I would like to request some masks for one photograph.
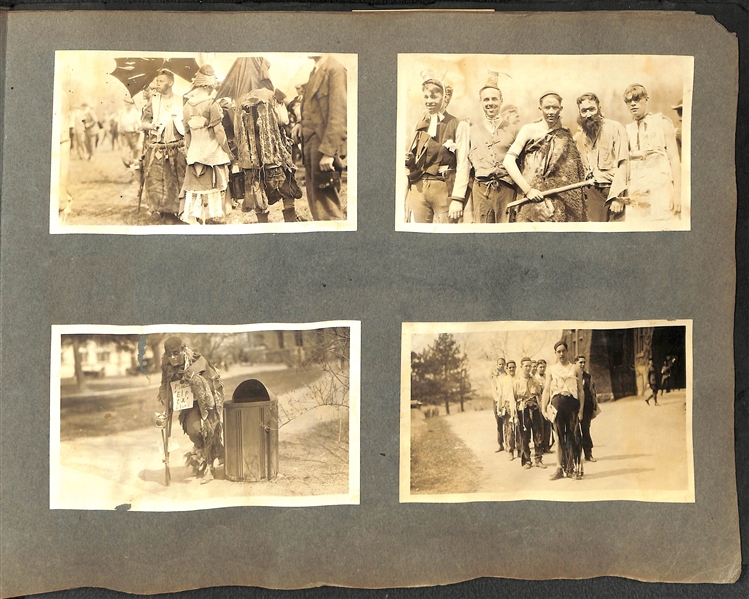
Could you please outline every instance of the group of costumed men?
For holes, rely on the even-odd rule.
[[[297,169],[292,154],[295,145],[301,144],[304,165],[307,200],[314,220],[340,220],[345,218],[340,196],[340,172],[344,169],[346,154],[346,69],[330,55],[313,55],[315,65],[298,106],[298,122],[291,131],[283,91],[268,88],[269,78],[261,78],[263,85],[242,93],[236,98],[216,98],[220,85],[211,64],[200,67],[185,98],[173,93],[174,74],[165,69],[161,70],[147,91],[148,103],[143,111],[141,127],[145,132],[143,167],[143,200],[167,222],[205,223],[208,219],[220,219],[240,204],[244,212],[254,212],[259,223],[269,222],[269,206],[282,200],[284,222],[298,222],[294,201],[303,197],[295,176]],[[267,71],[268,63],[263,58],[251,59],[262,61],[261,67]]]
[[[596,222],[625,221],[639,223],[650,223],[680,218],[681,208],[680,134],[665,115],[648,111],[649,94],[641,84],[631,84],[623,91],[623,100],[633,117],[633,122],[626,126],[604,117],[599,97],[590,91],[577,98],[579,129],[574,135],[561,124],[562,97],[554,91],[544,92],[539,98],[540,120],[521,126],[517,106],[503,104],[502,92],[498,85],[498,73],[492,72],[477,94],[485,117],[479,122],[470,124],[446,112],[453,93],[452,87],[427,70],[421,74],[425,112],[417,127],[406,157],[408,188],[406,199],[406,221],[419,223]],[[681,117],[680,103],[674,108]]]
[[[546,360],[535,361],[525,356],[521,361],[519,373],[515,361],[498,358],[497,367],[492,374],[493,404],[497,430],[498,452],[507,451],[511,462],[519,456],[521,466],[526,469],[547,467],[542,457],[556,446],[557,468],[549,479],[556,480],[565,477],[583,479],[583,461],[595,462],[592,452],[593,444],[590,434],[591,421],[599,412],[595,386],[590,374],[585,370],[586,358],[580,354],[572,363],[568,357],[568,346],[563,340],[554,345],[557,363],[547,367]],[[533,457],[531,453],[531,440],[533,444]]]

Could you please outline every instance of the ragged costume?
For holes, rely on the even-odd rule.
[[[236,199],[243,198],[243,211],[254,210],[259,222],[268,222],[269,206],[281,200],[284,206],[283,213],[285,222],[293,222],[297,220],[294,201],[301,198],[302,194],[295,177],[296,167],[292,159],[291,151],[292,141],[280,125],[274,107],[274,92],[266,89],[257,89],[241,97],[234,121],[234,131],[238,165],[243,175],[232,187]]]
[[[162,376],[158,399],[167,409],[167,413],[171,414],[173,403],[172,383],[182,381],[188,384],[194,398],[193,408],[180,410],[179,420],[184,432],[194,444],[193,449],[185,454],[186,465],[192,468],[198,477],[213,477],[214,461],[224,459],[223,431],[222,427],[224,396],[223,383],[217,370],[203,357],[187,347],[183,347],[184,362],[181,366],[173,367],[165,353],[161,360]]]
[[[585,172],[578,149],[569,130],[563,127],[558,126],[530,140],[520,154],[520,171],[530,186],[542,192],[548,190],[580,182],[585,180]],[[580,188],[547,196],[543,202],[528,202],[522,205],[517,213],[516,222],[587,222],[584,191]]]
[[[207,98],[198,101],[188,100],[184,107],[184,123],[186,133],[191,139],[187,153],[187,167],[183,187],[183,203],[180,218],[186,222],[193,222],[225,216],[225,193],[228,183],[230,157],[220,146],[216,138],[216,129],[224,130],[221,123],[223,112],[213,99]]]
[[[151,123],[157,127],[149,132],[145,144],[144,169],[144,200],[152,210],[163,214],[170,213],[176,215],[180,212],[180,196],[186,168],[186,154],[184,144],[184,132],[182,120],[182,98],[176,95],[167,98],[159,94],[154,94],[144,110],[143,122]]]

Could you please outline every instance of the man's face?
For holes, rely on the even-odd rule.
[[[171,88],[173,84],[172,80],[164,74],[159,74],[154,82],[155,91],[161,94],[166,94]]]
[[[579,358],[577,361],[577,363],[580,367],[582,371],[585,371],[586,363],[586,359],[584,358]]]
[[[579,107],[579,111],[581,119],[586,120],[591,120],[598,115],[599,111],[598,107],[595,102],[585,99],[580,103]]]
[[[561,362],[566,363],[567,361],[567,355],[568,351],[566,347],[564,346],[559,346],[555,351],[556,354],[558,358]]]
[[[647,107],[649,98],[646,96],[637,99],[631,98],[625,102],[635,120],[639,120],[644,117],[647,113]]]
[[[487,88],[482,90],[480,96],[482,107],[487,118],[492,119],[496,118],[499,114],[501,106],[501,98],[499,90],[492,88]]]
[[[536,374],[537,370],[537,366],[538,366],[536,362],[532,362],[531,365],[531,374]]]
[[[184,365],[184,355],[182,349],[171,349],[166,351],[167,357],[172,367],[178,367]]]
[[[546,364],[544,363],[540,363],[538,366],[538,374],[541,376],[545,376]]]
[[[497,367],[500,372],[504,372],[505,370],[505,360],[501,358],[497,360]]]
[[[507,370],[510,376],[514,377],[516,373],[516,365],[513,363],[511,363],[507,365]]]
[[[559,119],[562,110],[562,106],[558,99],[554,96],[550,95],[543,98],[539,107],[539,108],[546,123],[551,126],[556,124]]]
[[[423,97],[426,110],[429,115],[437,114],[439,112],[443,102],[444,94],[438,86],[428,84],[423,91]]]
[[[529,378],[531,373],[532,366],[531,362],[526,361],[521,364],[522,371],[525,378]]]

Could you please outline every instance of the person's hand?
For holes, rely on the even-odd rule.
[[[578,413],[578,417],[579,421],[582,421],[583,419],[583,409],[581,408]]]
[[[463,214],[463,204],[459,200],[453,199],[450,204],[448,214],[449,218],[456,220],[460,218]]]
[[[620,214],[624,209],[624,203],[617,199],[615,199],[610,202],[610,210],[612,214]]]
[[[672,199],[669,203],[669,207],[672,212],[676,214],[680,214],[681,212],[681,202],[679,201],[675,201]]]
[[[329,156],[323,155],[319,163],[319,167],[320,171],[334,171],[333,161],[334,163],[334,156]]]
[[[544,198],[542,192],[532,187],[525,195],[528,200],[536,202],[541,202]]]
[[[300,144],[302,143],[302,130],[301,123],[298,123],[293,126],[291,133],[292,138],[295,143]]]

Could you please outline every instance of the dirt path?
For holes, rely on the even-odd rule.
[[[519,458],[510,463],[508,452],[494,453],[497,448],[495,420],[490,410],[475,411],[470,408],[465,412],[442,417],[449,423],[453,432],[460,437],[481,463],[483,473],[479,493],[490,494],[497,499],[557,499],[575,501],[598,499],[615,499],[683,501],[689,498],[685,392],[667,394],[658,407],[649,406],[639,397],[626,398],[618,401],[602,404],[602,413],[592,422],[591,433],[595,447],[593,453],[598,462],[585,462],[585,476],[583,481],[564,479],[552,482],[548,479],[555,466],[554,453],[543,457],[549,468],[522,469]]]
[[[279,475],[274,481],[234,482],[224,479],[224,466],[216,468],[216,479],[206,485],[190,477],[182,456],[193,445],[176,425],[170,443],[171,471],[171,486],[164,485],[163,449],[159,431],[155,427],[106,436],[80,438],[61,442],[58,476],[53,476],[52,494],[53,506],[69,509],[122,509],[165,511],[197,509],[235,505],[284,505],[277,498],[310,498],[348,493],[348,430],[345,426],[342,442],[338,441],[338,415],[334,408],[326,407],[309,411],[279,430]],[[348,418],[348,411],[343,409],[343,417]]]
[[[139,173],[126,168],[122,161],[121,152],[106,147],[97,151],[91,160],[83,160],[71,156],[68,191],[73,196],[72,212],[67,218],[66,225],[112,225],[133,226],[171,224],[163,222],[158,214],[152,214],[144,203],[138,212]],[[307,201],[304,186],[304,168],[297,170],[297,180],[304,196],[295,202],[297,214],[306,220],[312,220]],[[248,213],[236,210],[222,219],[217,219],[215,224],[247,224],[258,222],[253,212]],[[282,201],[270,207],[269,222],[283,222]],[[341,191],[342,198],[346,198],[347,186],[344,181]],[[344,212],[346,204],[344,200]]]

